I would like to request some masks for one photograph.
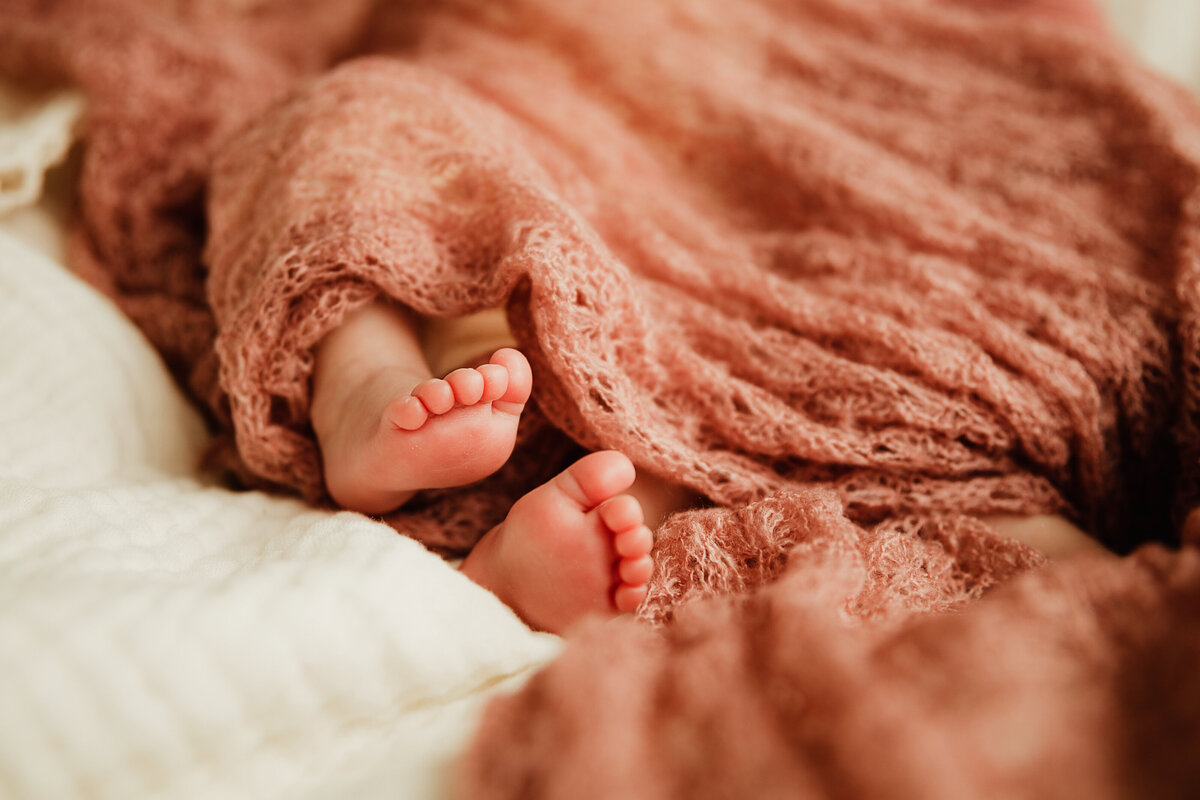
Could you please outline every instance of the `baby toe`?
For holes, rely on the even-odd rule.
[[[616,451],[600,451],[584,456],[557,476],[552,482],[563,494],[586,510],[595,508],[629,488],[634,481],[635,471],[632,462],[624,455]]]
[[[498,364],[486,364],[477,368],[477,372],[481,375],[484,385],[483,392],[479,402],[489,403],[501,398],[507,390],[509,374],[506,368]]]
[[[429,412],[436,415],[444,414],[451,410],[455,404],[453,390],[445,380],[439,379],[431,379],[421,383],[412,391],[412,395],[419,398]]]
[[[647,526],[641,525],[634,528],[626,530],[616,534],[613,540],[614,548],[619,556],[626,558],[635,558],[650,553],[653,545],[653,534]]]
[[[623,613],[633,612],[640,605],[647,595],[648,587],[645,585],[636,586],[622,585],[615,590],[613,600],[617,610]]]
[[[618,564],[618,573],[623,583],[630,586],[641,586],[647,584],[653,571],[653,560],[647,555],[631,559],[623,558]]]
[[[632,495],[622,494],[605,502],[598,508],[598,512],[604,524],[611,532],[623,532],[641,526],[644,521],[641,505]]]
[[[532,385],[532,373],[527,358],[519,351],[512,348],[502,348],[492,355],[490,363],[504,368],[508,373],[508,383],[504,394],[493,403],[501,410],[516,414],[522,410],[531,393]]]
[[[473,405],[481,401],[484,391],[484,377],[475,369],[464,368],[455,370],[446,376],[445,380],[451,388],[455,402],[461,405]]]
[[[392,401],[388,406],[385,412],[385,421],[397,429],[411,431],[420,428],[426,421],[428,417],[428,412],[420,400],[412,395]]]

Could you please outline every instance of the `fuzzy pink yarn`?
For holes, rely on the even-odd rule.
[[[320,497],[319,457],[305,422],[312,345],[349,309],[381,292],[428,315],[455,315],[501,304],[534,366],[537,403],[554,425],[588,448],[620,448],[645,470],[687,485],[721,505],[737,505],[787,487],[830,487],[859,524],[954,514],[1061,512],[1117,543],[1169,503],[1153,493],[1171,471],[1168,430],[1180,397],[1172,345],[1180,322],[1176,282],[1191,268],[1197,142],[1193,106],[1180,95],[1072,30],[884,4],[822,1],[781,9],[771,4],[636,4],[613,7],[529,1],[494,14],[467,2],[394,9],[377,17],[371,49],[388,55],[352,61],[303,86],[222,147],[210,185],[209,293],[221,332],[218,346],[240,454],[256,474]],[[984,36],[1003,44],[980,51]]]
[[[0,25],[0,69],[78,81],[90,95],[75,264],[130,312],[230,437],[218,456],[251,484],[292,487],[314,501],[324,500],[318,452],[306,419],[313,346],[347,311],[381,293],[433,316],[503,306],[535,370],[535,406],[512,464],[481,486],[429,494],[388,521],[438,549],[462,553],[514,499],[571,457],[570,443],[624,450],[642,469],[687,485],[727,508],[786,489],[830,489],[854,524],[893,536],[986,513],[1066,513],[1118,548],[1164,533],[1172,488],[1190,506],[1196,464],[1196,163],[1200,163],[1195,104],[1082,30],[946,4],[827,0],[788,4],[517,2],[366,5],[182,3],[152,14],[140,3],[16,1]]]
[[[0,26],[5,70],[68,75],[91,93],[76,263],[135,317],[222,426],[236,433],[236,464],[246,480],[293,487],[315,501],[323,497],[318,456],[306,419],[312,345],[349,309],[383,292],[428,314],[451,315],[502,304],[535,369],[535,401],[552,423],[585,447],[623,449],[643,469],[688,485],[721,505],[739,504],[787,487],[832,488],[854,521],[866,525],[956,514],[1065,512],[1118,547],[1162,529],[1173,475],[1171,425],[1190,465],[1197,450],[1189,387],[1194,380],[1195,107],[1180,94],[1079,32],[946,6],[817,0],[780,8],[770,3],[510,3],[501,12],[472,2],[366,7],[174,4],[171,17],[112,0],[101,3],[17,4]],[[425,540],[462,551],[514,494],[548,469],[535,454],[480,491],[431,496],[430,506],[493,508],[475,525],[455,511],[435,512]],[[352,50],[380,53],[295,84]],[[427,536],[454,520],[459,532],[442,542]],[[197,250],[207,232],[207,286]]]
[[[870,567],[835,546],[807,552],[774,584],[755,594],[709,600],[686,607],[672,626],[658,631],[625,619],[578,629],[561,657],[529,680],[521,692],[490,703],[474,742],[455,771],[456,797],[595,800],[606,798],[929,798],[933,800],[990,797],[1190,798],[1200,780],[1200,674],[1200,550],[1173,553],[1153,545],[1124,560],[1089,558],[1025,574],[957,614],[897,615],[885,624],[855,618],[845,602],[872,581]]]
[[[1188,510],[1198,496],[1200,365],[1200,112],[1190,97],[1138,67],[1090,30],[1000,11],[1042,6],[1075,17],[1080,1],[872,0],[455,1],[395,4],[202,0],[155,5],[126,0],[10,0],[0,18],[0,73],[75,82],[89,94],[73,262],[139,323],[225,436],[216,456],[250,484],[289,488],[322,502],[320,462],[306,417],[313,345],[350,310],[382,293],[432,316],[502,306],[535,371],[535,397],[513,461],[488,482],[423,496],[387,521],[441,551],[463,552],[525,491],[585,447],[623,449],[642,469],[690,486],[713,502],[664,524],[643,621],[592,629],[520,697],[495,705],[465,766],[466,796],[881,796],[974,796],[999,786],[1086,787],[1115,796],[1134,779],[1168,790],[1195,784],[1174,756],[1200,740],[1195,731],[1196,554],[1148,550],[1121,564],[1087,562],[1016,578],[1043,559],[981,525],[978,514],[1064,512],[1119,549],[1169,535],[1169,505]],[[1026,761],[993,745],[1011,727],[1057,732]],[[1124,743],[1126,759],[1106,767],[1112,730],[1150,731],[1157,714],[1179,735]]]

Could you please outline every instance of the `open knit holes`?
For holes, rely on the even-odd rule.
[[[589,396],[593,404],[599,407],[605,414],[612,414],[614,411],[613,406],[608,402],[607,398],[596,389],[594,388],[590,390]]]
[[[609,377],[606,375],[602,374],[597,376],[595,383],[589,390],[588,395],[593,405],[599,408],[606,414],[613,414],[615,409],[615,404],[612,399],[614,388]]]
[[[579,307],[591,310],[595,310],[592,297],[579,288],[576,292],[574,304]]]
[[[730,399],[733,407],[736,412],[741,415],[749,415],[751,411],[750,407],[746,400],[740,392],[735,391],[731,395]]]
[[[270,422],[274,425],[286,426],[292,422],[292,417],[290,405],[286,399],[277,395],[272,395],[270,399]]]

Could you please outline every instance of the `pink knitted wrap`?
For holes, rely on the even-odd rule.
[[[464,2],[381,15],[370,47],[392,55],[352,61],[299,88],[220,149],[210,185],[209,295],[221,333],[217,346],[241,456],[255,473],[316,498],[321,492],[319,457],[305,421],[312,346],[349,309],[380,292],[427,315],[457,315],[501,304],[534,366],[537,404],[554,425],[585,447],[622,449],[644,470],[687,485],[721,505],[736,505],[787,487],[831,487],[857,523],[898,527],[949,514],[1065,512],[1113,542],[1166,508],[1162,471],[1174,472],[1167,440],[1180,388],[1171,346],[1179,323],[1174,282],[1192,267],[1196,148],[1192,105],[1079,34],[873,3],[733,4],[547,3],[508,4],[502,13]],[[980,51],[984,35],[1005,43]]]
[[[708,674],[745,688],[766,674],[781,693],[824,691],[801,667],[807,651],[749,678],[723,661],[723,644],[743,636],[755,659],[795,641],[844,636],[821,669],[878,663],[875,648],[912,615],[957,609],[1043,561],[1033,551],[990,533],[979,514],[1064,513],[1119,550],[1170,535],[1171,506],[1187,511],[1198,494],[1200,110],[1190,97],[1134,64],[1094,30],[1040,17],[971,9],[1004,3],[864,0],[576,0],[452,0],[395,4],[198,0],[151,9],[130,0],[11,0],[0,20],[0,72],[75,81],[90,95],[74,263],[140,324],[226,437],[216,457],[250,483],[286,487],[324,502],[319,455],[307,419],[313,346],[349,311],[382,294],[433,317],[502,307],[534,370],[534,396],[513,461],[491,479],[464,489],[428,493],[386,521],[443,552],[465,552],[517,497],[583,448],[619,448],[644,470],[701,492],[714,506],[674,516],[658,533],[656,577],[640,616],[676,633],[643,660],[631,655],[651,633],[591,633],[579,653],[619,650],[611,666],[633,687],[668,681],[691,641],[714,642]],[[546,744],[577,724],[575,692],[602,679],[573,655],[521,700],[493,716],[472,762],[472,796],[523,796],[546,765]],[[1126,593],[1159,610],[1200,585],[1195,562],[1156,551],[1111,582],[1115,604]],[[1093,564],[1035,584],[1055,603],[1116,567]],[[753,595],[710,606],[715,623],[675,625],[679,610],[711,595]],[[535,724],[545,740],[524,760],[510,727]],[[774,742],[773,775],[787,775],[803,748]],[[1034,589],[1012,590],[995,616],[1017,620]],[[1091,616],[1039,617],[1038,637]],[[952,671],[953,656],[925,644],[913,651]],[[700,709],[704,690],[682,687],[678,708]],[[1068,18],[1080,1],[1010,3],[1055,8]],[[1091,637],[1090,644],[1117,655],[1121,638]],[[682,756],[679,770],[729,766]],[[676,707],[646,695],[645,716]],[[961,668],[987,661],[983,639]],[[582,748],[579,775],[596,766]],[[916,709],[939,701],[908,694]]]

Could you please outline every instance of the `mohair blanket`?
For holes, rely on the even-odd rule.
[[[1200,747],[1196,554],[1150,550],[1123,562],[1090,561],[1030,575],[972,607],[986,590],[1042,563],[1034,551],[991,533],[979,515],[1062,513],[1120,551],[1170,533],[1197,497],[1200,110],[1189,96],[1136,66],[1093,29],[1042,16],[973,9],[996,4],[866,0],[606,2],[240,3],[14,2],[0,19],[0,71],[74,81],[89,94],[74,263],[140,324],[233,443],[213,455],[248,483],[284,486],[323,502],[319,455],[306,418],[313,346],[348,312],[382,294],[434,317],[501,307],[534,368],[534,402],[511,465],[476,487],[427,494],[387,521],[443,552],[463,552],[526,490],[572,457],[571,446],[622,449],[642,469],[700,492],[714,506],[674,516],[657,534],[657,569],[642,620],[592,629],[557,665],[488,719],[467,771],[466,796],[704,796],[803,794],[962,796],[1020,783],[1048,792],[1081,775],[1116,796],[1157,767],[1169,789],[1177,753]],[[1174,691],[1185,711],[1153,730],[1153,717]]]

